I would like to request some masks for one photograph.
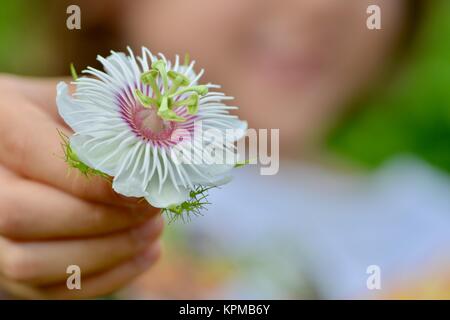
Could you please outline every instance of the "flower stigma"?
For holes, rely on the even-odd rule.
[[[186,107],[188,114],[195,115],[198,111],[199,99],[208,93],[208,88],[204,85],[191,85],[191,81],[185,74],[171,70],[167,71],[166,63],[160,59],[153,62],[150,70],[142,74],[140,79],[143,84],[149,86],[152,90],[152,96],[147,96],[139,89],[135,89],[135,95],[144,108],[154,109],[159,118],[166,121],[181,122],[187,121],[184,117],[180,116],[173,110],[180,107]]]

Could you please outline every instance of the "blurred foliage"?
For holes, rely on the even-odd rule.
[[[51,71],[54,65],[54,58],[53,54],[55,45],[52,40],[51,34],[51,25],[48,18],[49,8],[47,0],[37,1],[22,0],[8,1],[2,0],[0,3],[0,72],[16,73],[28,75],[38,74],[45,75],[51,74]]]
[[[373,94],[368,103],[362,104],[337,127],[331,134],[328,141],[328,146],[337,153],[369,168],[377,167],[385,160],[397,154],[409,154],[417,156],[450,173],[450,0],[435,0],[430,7],[425,16],[415,42],[395,80]]]

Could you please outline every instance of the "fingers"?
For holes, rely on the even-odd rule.
[[[0,274],[0,287],[2,291],[6,292],[8,297],[23,299],[41,299],[42,295],[38,288],[33,287],[26,284],[16,282],[9,279]]]
[[[157,214],[156,210],[149,206],[124,207],[112,206],[82,200],[71,195],[45,185],[22,179],[11,180],[8,185],[0,189],[0,235],[13,239],[28,240],[63,238],[69,238],[95,236],[121,231],[137,225]]]
[[[73,265],[79,266],[84,275],[94,274],[113,267],[133,257],[147,248],[154,243],[161,233],[163,224],[161,218],[157,217],[142,225],[129,231],[107,236],[87,239],[54,241],[48,242],[44,241],[40,242],[26,243],[7,240],[0,238],[0,272],[5,278],[18,282],[39,285],[56,283],[67,278],[66,270],[68,266]]]
[[[86,277],[81,274],[81,289],[69,290],[66,283],[42,287],[37,287],[9,280],[0,274],[0,286],[6,290],[9,294],[20,298],[35,299],[81,299],[92,298],[109,294],[119,289],[144,272],[157,261],[161,253],[160,243],[157,242],[138,254],[133,258],[106,271]]]
[[[155,245],[149,248],[131,260],[124,263],[104,273],[82,280],[81,290],[68,290],[66,285],[59,285],[43,289],[42,292],[43,296],[47,298],[68,299],[92,298],[109,294],[119,289],[147,270],[159,258],[161,250],[158,242]]]
[[[14,180],[17,179],[17,175],[12,172],[13,171],[8,170],[2,165],[0,163],[0,183],[2,183],[6,186],[9,182]]]
[[[47,114],[55,121],[63,125],[64,124],[57,111],[55,99],[56,91],[56,86],[58,82],[64,80],[57,78],[44,78],[22,77],[11,75],[3,75],[2,77],[3,81],[0,81],[0,85],[5,86],[12,91],[21,92],[23,96],[38,107]],[[63,79],[69,81],[71,79]]]
[[[20,97],[7,96],[0,100],[0,162],[12,170],[30,179],[39,181],[80,197],[89,200],[118,205],[131,204],[136,204],[136,199],[124,198],[113,191],[110,183],[104,179],[97,177],[86,178],[74,170],[72,175],[68,177],[68,166],[63,160],[63,151],[57,129],[64,131],[64,129],[51,120],[27,101]]]

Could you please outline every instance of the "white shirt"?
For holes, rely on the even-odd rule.
[[[348,176],[322,168],[298,164],[281,164],[279,173],[274,176],[261,176],[257,167],[249,166],[236,170],[234,180],[218,190],[211,190],[209,199],[212,203],[203,217],[195,218],[188,224],[175,227],[187,231],[189,245],[199,253],[209,257],[227,256],[235,264],[236,278],[217,294],[217,298],[306,298],[310,297],[337,298],[369,297],[374,293],[367,288],[367,266],[378,265],[381,271],[381,286],[383,290],[411,277],[437,259],[450,263],[450,180],[447,175],[417,160],[401,158],[390,162],[373,174]]]

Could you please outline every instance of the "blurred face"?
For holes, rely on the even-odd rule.
[[[320,136],[349,99],[376,77],[394,48],[405,20],[406,4],[403,0],[189,0],[122,1],[121,21],[125,39],[136,48],[144,44],[154,52],[163,52],[168,55],[189,53],[206,72],[206,80],[223,85],[224,92],[237,98],[235,104],[241,107],[240,114],[254,128],[279,128],[283,154],[294,153],[302,146]],[[380,5],[382,12],[382,30],[371,31],[366,28],[367,7],[372,4]]]

